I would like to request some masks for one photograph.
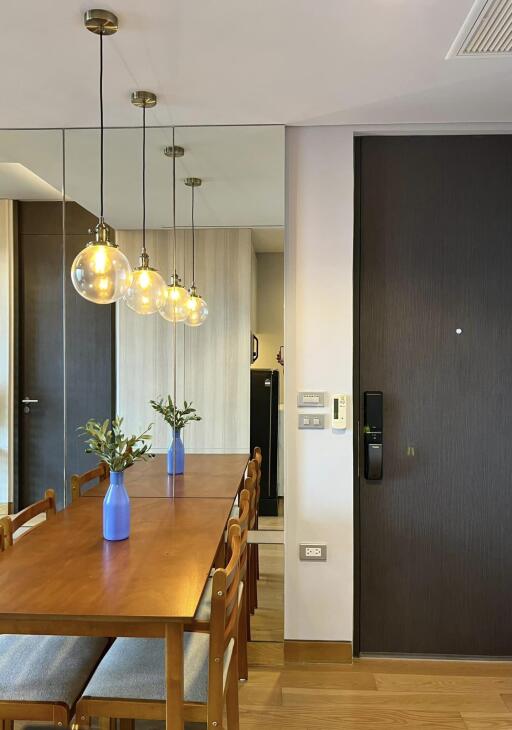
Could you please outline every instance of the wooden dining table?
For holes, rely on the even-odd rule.
[[[240,482],[248,460],[247,454],[191,454],[186,456],[186,469],[185,474],[167,475],[167,454],[158,454],[146,462],[138,462],[125,471],[125,488],[131,498],[152,497],[197,498],[221,498],[234,500],[237,495]],[[96,497],[105,495],[109,485],[108,479],[84,492],[84,496]]]
[[[106,542],[102,536],[102,495],[80,499],[28,532],[20,541],[0,555],[0,633],[22,634],[165,638],[166,678],[166,726],[171,730],[184,730],[183,697],[184,678],[183,659],[184,625],[194,617],[216,556],[219,544],[224,540],[225,528],[248,458],[227,458],[223,476],[224,492],[219,496],[200,496],[203,480],[207,481],[206,467],[199,469],[195,488],[189,471],[183,480],[195,496],[172,497],[167,494],[166,479],[156,459],[143,465],[136,480],[137,464],[133,468],[135,491],[143,484],[162,482],[162,494],[158,496],[139,495],[131,501],[131,531],[129,539],[117,542]],[[207,458],[197,462],[206,464]]]

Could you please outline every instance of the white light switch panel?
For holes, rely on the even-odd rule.
[[[310,391],[304,391],[298,393],[297,399],[297,403],[298,407],[323,407],[325,402],[325,396],[324,392]]]

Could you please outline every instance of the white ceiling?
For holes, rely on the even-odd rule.
[[[195,222],[198,227],[271,227],[284,225],[284,129],[280,126],[206,127],[178,128],[175,132],[175,144],[184,147],[185,155],[176,161],[177,193],[177,225],[190,226],[191,218],[191,190],[183,184],[185,178],[191,176],[203,178],[202,186],[196,189]],[[62,147],[62,132],[46,130],[0,130],[0,198],[58,200],[63,180]],[[105,136],[105,216],[109,224],[118,229],[138,229],[142,224],[141,129],[107,129]],[[67,130],[65,140],[65,169],[66,197],[77,202],[95,214],[99,214],[99,136],[97,130]],[[164,148],[172,143],[172,130],[168,128],[148,129],[146,146],[147,152],[147,228],[169,227],[172,223],[172,159],[164,155]],[[23,181],[19,179],[19,169],[24,171]],[[18,178],[13,173],[18,169]]]
[[[8,163],[0,162],[0,200],[5,198],[19,200],[50,200],[57,201],[62,199],[62,192],[51,185],[23,165],[18,163]]]
[[[159,105],[153,113],[156,124],[244,124],[271,123],[304,124],[322,123],[494,122],[509,121],[512,114],[512,59],[444,59],[471,6],[473,0],[257,0],[125,0],[105,7],[118,12],[121,27],[117,35],[105,41],[106,124],[111,125],[136,125],[140,117],[128,102],[131,90],[144,87],[159,94]],[[89,5],[75,0],[53,0],[49,2],[3,0],[0,65],[3,71],[0,127],[87,126],[97,125],[97,39],[82,28],[82,13]]]

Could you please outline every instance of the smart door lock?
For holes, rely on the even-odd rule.
[[[365,479],[370,480],[381,480],[383,475],[383,393],[380,391],[366,391],[364,394],[364,471]]]

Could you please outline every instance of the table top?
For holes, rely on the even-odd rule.
[[[248,459],[247,455],[237,454],[196,454],[186,455],[185,474],[176,476],[173,489],[173,478],[167,474],[167,455],[158,454],[147,462],[138,462],[125,471],[125,486],[130,498],[152,497],[205,498],[235,499]],[[107,480],[84,492],[83,496],[96,497],[105,495],[109,485]]]
[[[0,555],[0,619],[32,619],[61,620],[65,618],[100,621],[161,622],[192,618],[196,611],[226,525],[232,505],[232,499],[164,499],[141,498],[131,501],[131,535],[126,541],[108,542],[102,538],[102,499],[81,499],[32,530]]]

